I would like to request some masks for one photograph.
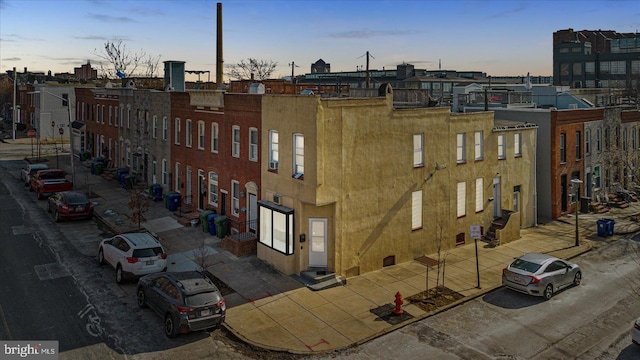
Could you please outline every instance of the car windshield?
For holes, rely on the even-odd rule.
[[[189,296],[186,297],[185,303],[190,306],[202,306],[216,304],[220,300],[220,296],[216,292],[212,291],[213,292],[208,292],[200,293]]]
[[[538,264],[522,260],[523,259],[517,259],[509,266],[512,268],[523,270],[528,272],[535,273],[541,266],[542,265]]]
[[[85,204],[89,202],[87,197],[83,194],[73,193],[75,194],[67,194],[66,199],[67,197],[67,202],[70,204]]]
[[[133,252],[133,257],[138,258],[153,257],[159,255],[163,253],[162,248],[158,247],[154,247],[156,248],[135,249]]]

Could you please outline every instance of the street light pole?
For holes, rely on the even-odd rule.
[[[16,116],[17,112],[16,107],[16,99],[17,93],[16,89],[17,83],[16,69],[17,68],[13,67],[13,97],[12,128],[12,138],[15,142],[16,138],[16,134],[17,130],[16,126]]]
[[[579,179],[575,178],[571,180],[573,186],[575,186],[576,190],[575,197],[576,195],[575,208],[575,245],[576,247],[580,246],[579,239],[578,215],[579,214],[578,207],[578,203],[580,196],[580,184],[583,182]]]

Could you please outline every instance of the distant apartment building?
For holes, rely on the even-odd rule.
[[[640,84],[640,33],[621,33],[611,30],[587,30],[575,31],[570,28],[565,30],[560,30],[553,33],[553,84],[570,86],[574,88],[624,88],[633,90],[637,94]]]

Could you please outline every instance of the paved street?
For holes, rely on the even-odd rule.
[[[339,358],[360,359],[399,358],[405,359],[422,358],[427,354],[433,359],[578,359],[625,360],[640,359],[640,347],[631,343],[630,332],[634,319],[640,316],[640,241],[627,239],[607,244],[598,249],[573,259],[583,268],[584,277],[581,286],[566,289],[547,301],[501,288],[458,307],[438,314],[362,345],[357,348],[340,353]]]

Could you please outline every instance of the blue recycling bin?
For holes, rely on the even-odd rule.
[[[215,218],[219,216],[218,214],[210,214],[207,216],[208,228],[210,235],[215,236],[216,234]]]
[[[96,163],[93,161],[91,161],[90,164],[90,173],[92,174],[96,174],[96,170],[95,165]]]
[[[125,188],[126,188],[125,180],[128,175],[128,172],[129,171],[121,173],[118,177],[118,181],[124,189]]]
[[[162,186],[158,184],[154,184],[152,188],[153,201],[161,201],[162,199]]]
[[[115,179],[120,182],[120,175],[123,174],[127,174],[129,173],[128,169],[124,168],[118,168],[115,173]]]
[[[602,219],[606,222],[607,228],[607,235],[610,236],[614,235],[614,228],[615,220],[611,219]]]
[[[174,193],[168,195],[168,201],[169,211],[174,212],[177,210],[180,205],[181,197],[180,193]]]
[[[597,235],[600,237],[606,237],[608,233],[608,225],[605,219],[598,219],[597,222]]]

